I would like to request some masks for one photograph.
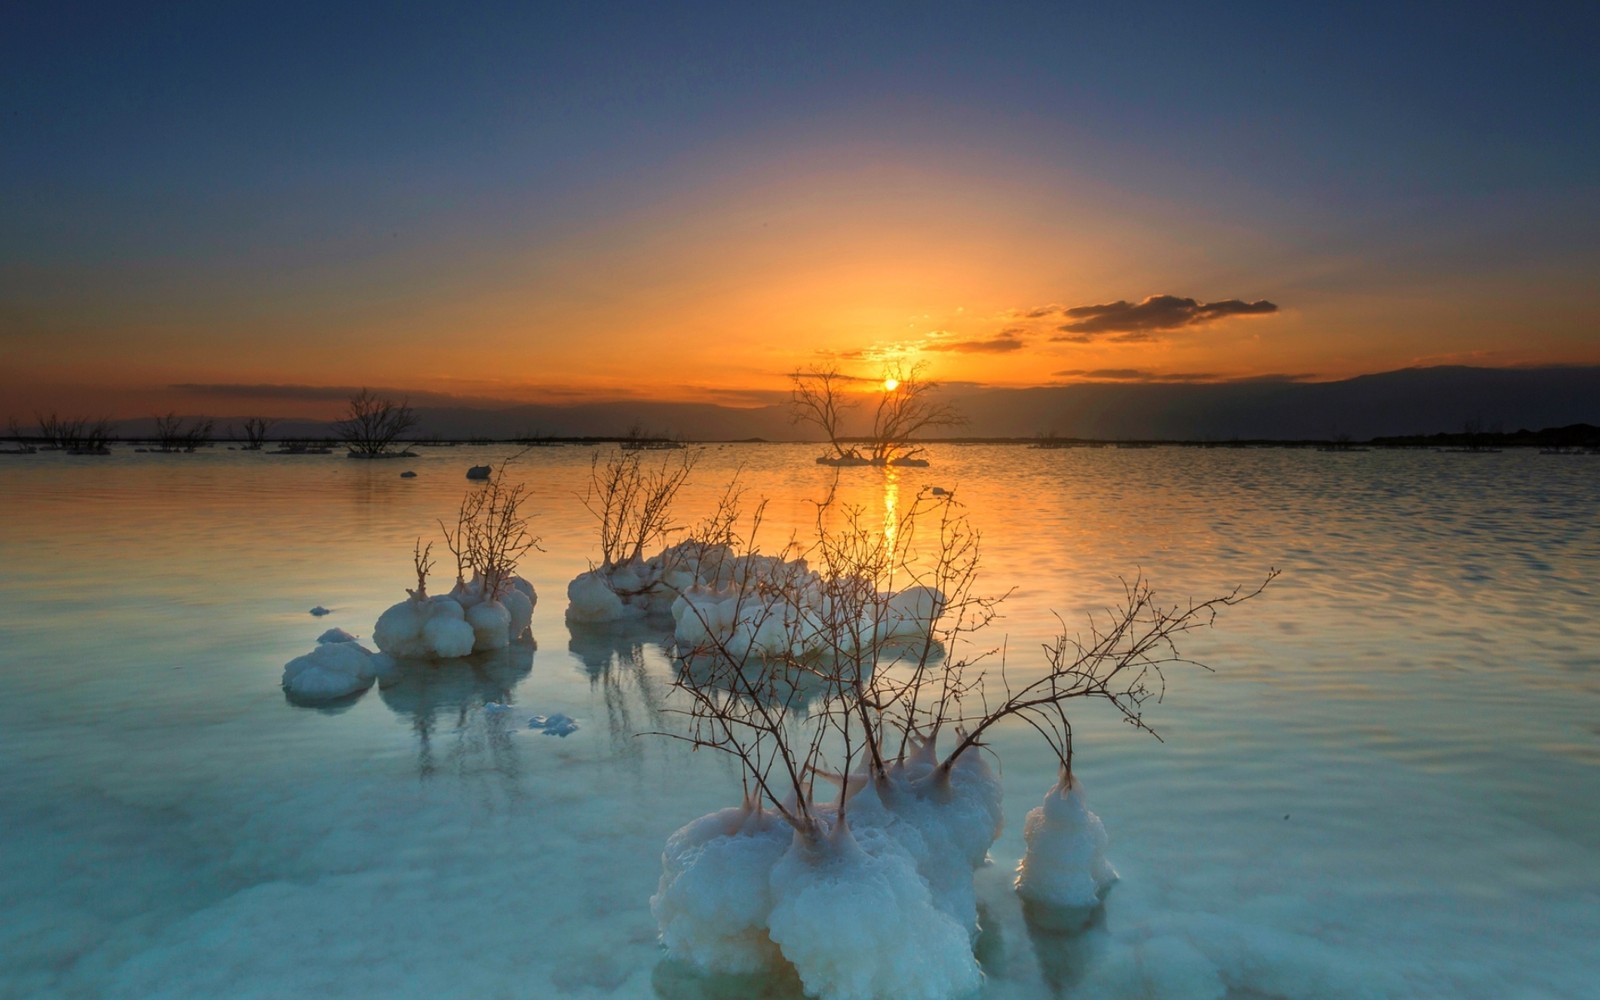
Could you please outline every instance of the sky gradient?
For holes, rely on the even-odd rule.
[[[162,412],[317,416],[337,407],[318,387],[366,385],[488,403],[634,398],[756,404],[782,395],[796,366],[835,363],[863,375],[900,360],[945,381],[1016,387],[1100,380],[1334,379],[1410,366],[1579,364],[1600,360],[1600,8],[1593,5],[1232,5],[918,4],[473,6],[470,11],[365,5],[22,5],[0,37],[0,414],[28,423],[38,409],[126,417]]]

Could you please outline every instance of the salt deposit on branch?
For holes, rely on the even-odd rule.
[[[652,466],[626,453],[593,463],[586,504],[600,524],[600,559],[569,583],[567,618],[575,631],[671,614],[678,665],[674,685],[690,704],[683,740],[733,757],[743,772],[745,803],[692,821],[669,839],[652,908],[669,956],[710,973],[748,973],[788,963],[811,996],[839,1000],[885,997],[951,1000],[979,989],[983,976],[972,947],[981,932],[973,874],[987,863],[1004,818],[1000,783],[985,756],[985,732],[1008,719],[1037,730],[1068,775],[1074,750],[1065,706],[1076,697],[1104,699],[1142,729],[1141,704],[1159,690],[1162,665],[1181,661],[1172,639],[1261,590],[1239,591],[1185,608],[1159,605],[1142,579],[1128,586],[1125,605],[1091,624],[1083,640],[1063,634],[1046,652],[1047,670],[1030,680],[1006,678],[1003,660],[990,667],[973,637],[992,622],[1000,599],[975,590],[981,539],[951,490],[925,490],[884,525],[881,514],[828,499],[819,504],[812,537],[763,552],[757,543],[762,508],[746,516],[737,482],[727,488],[717,509],[670,546],[672,501],[694,465],[691,457]],[[1024,899],[1079,920],[1101,904],[1115,874],[1104,857],[1105,832],[1068,778],[1027,821],[1028,854],[1017,886]]]
[[[383,652],[396,657],[450,659],[503,648],[527,633],[537,596],[531,584],[515,573],[519,559],[539,543],[528,531],[528,517],[520,510],[525,497],[524,486],[505,483],[505,466],[482,488],[466,493],[453,526],[441,522],[445,545],[456,561],[455,583],[447,594],[429,596],[426,582],[433,567],[432,542],[414,547],[415,588],[407,591],[409,597],[385,610],[374,625],[373,640]]]
[[[883,997],[953,1000],[979,989],[983,975],[972,949],[980,931],[973,876],[986,863],[1003,821],[1000,782],[984,756],[984,734],[1009,719],[1037,730],[1068,776],[1074,751],[1065,705],[1075,698],[1102,698],[1142,729],[1141,704],[1159,690],[1162,665],[1181,661],[1172,639],[1261,590],[1243,590],[1186,607],[1159,605],[1142,579],[1128,586],[1125,605],[1092,622],[1083,639],[1063,635],[1046,651],[1047,671],[1031,680],[1008,680],[1001,660],[986,688],[986,654],[971,639],[994,619],[999,600],[974,591],[981,539],[950,492],[923,492],[887,528],[862,509],[822,503],[811,540],[762,553],[754,541],[761,509],[744,522],[736,489],[681,543],[657,548],[670,523],[666,511],[690,464],[657,472],[625,458],[594,466],[589,505],[601,523],[602,560],[569,584],[569,622],[594,628],[670,610],[679,664],[675,685],[691,706],[683,740],[731,756],[742,768],[746,802],[688,823],[669,839],[652,908],[669,956],[710,973],[753,972],[787,962],[812,996],[835,1000]],[[1028,819],[1019,894],[1037,908],[1080,922],[1099,905],[1116,876],[1104,856],[1105,830],[1068,777]]]
[[[1015,889],[1022,898],[1035,906],[1030,917],[1037,923],[1057,929],[1073,929],[1087,923],[1119,877],[1105,855],[1107,836],[1100,818],[1087,808],[1081,786],[1072,774],[1063,772],[1059,781],[1045,797],[1043,804],[1029,811],[1023,828],[1027,850],[1017,869]]]

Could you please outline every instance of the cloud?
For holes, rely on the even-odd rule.
[[[1072,369],[1053,372],[1052,376],[1078,378],[1090,380],[1128,382],[1207,382],[1220,380],[1221,376],[1214,373],[1160,373],[1139,369]]]
[[[345,403],[365,387],[380,396],[407,401],[411,406],[492,408],[522,405],[534,400],[620,398],[636,395],[633,391],[598,392],[592,389],[576,389],[555,385],[528,386],[518,387],[484,383],[479,387],[461,383],[463,389],[480,388],[480,391],[443,392],[425,389],[377,386],[324,386],[301,384],[241,383],[180,383],[168,385],[168,389],[190,395],[242,401],[317,403]]]
[[[1005,330],[993,338],[982,340],[950,341],[951,342],[936,341],[926,344],[923,349],[932,352],[977,353],[1008,353],[1021,349],[1024,345],[1016,330]]]
[[[212,384],[180,383],[169,385],[169,389],[187,393],[249,399],[270,399],[300,401],[345,401],[360,391],[361,387],[347,386],[318,386],[294,384],[242,384],[224,383]],[[380,394],[407,395],[404,393],[392,393],[384,389],[374,389]]]
[[[1136,305],[1123,300],[1111,303],[1068,308],[1063,314],[1073,321],[1058,327],[1065,334],[1090,335],[1168,330],[1208,324],[1230,316],[1267,314],[1278,311],[1277,304],[1264,300],[1251,302],[1235,299],[1204,303],[1191,298],[1168,295],[1151,295]]]
[[[1227,383],[1232,384],[1278,382],[1303,382],[1312,380],[1316,376],[1306,373],[1288,374],[1278,373],[1244,376],[1231,376],[1218,373],[1198,372],[1157,372],[1141,369],[1070,369],[1053,372],[1052,376],[1095,381],[1138,383]]]

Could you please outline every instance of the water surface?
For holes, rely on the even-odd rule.
[[[522,567],[539,592],[531,645],[444,670],[419,671],[334,710],[292,707],[277,686],[282,666],[331,625],[362,635],[411,582],[411,544],[456,510],[467,466],[499,458],[504,449],[436,448],[402,464],[240,453],[9,457],[0,468],[0,900],[0,997],[548,996],[627,997],[795,996],[791,981],[712,981],[662,961],[648,907],[664,838],[689,819],[737,801],[737,774],[713,759],[637,733],[671,723],[671,672],[660,627],[573,637],[563,620],[565,582],[598,556],[592,520],[580,502],[594,448],[535,449],[517,462],[545,547]],[[1600,967],[1600,460],[1584,457],[1214,449],[1036,449],[940,446],[928,470],[846,470],[845,500],[889,516],[926,485],[954,489],[984,536],[984,589],[1013,592],[990,636],[1016,677],[1038,671],[1058,614],[1074,627],[1140,572],[1175,603],[1255,582],[1273,565],[1284,577],[1184,647],[1216,671],[1174,670],[1166,700],[1149,714],[1165,743],[1132,730],[1092,703],[1076,710],[1080,771],[1123,878],[1098,925],[1070,937],[1031,928],[1009,888],[1024,816],[1050,786],[1054,762],[1028,731],[1001,731],[994,748],[1006,785],[1006,828],[979,880],[987,997],[1574,997],[1591,995]],[[765,539],[804,529],[833,476],[799,446],[710,446],[678,504],[684,522],[703,515],[732,474],[769,502]],[[583,725],[565,740],[526,730],[527,716],[559,710]]]

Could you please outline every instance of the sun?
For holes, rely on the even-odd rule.
[[[883,384],[884,391],[889,392],[893,392],[899,387],[900,383],[898,379],[890,377],[884,379]]]

